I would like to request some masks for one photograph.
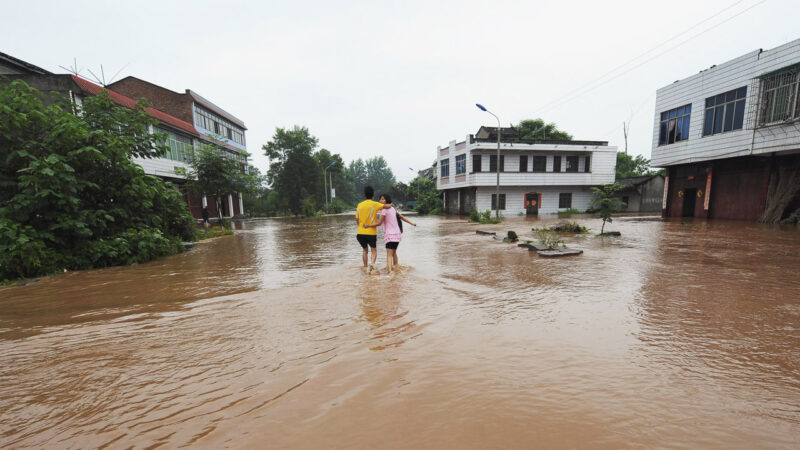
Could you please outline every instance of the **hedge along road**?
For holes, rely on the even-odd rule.
[[[310,220],[279,219],[248,222],[238,234],[202,244],[190,252],[139,265],[56,275],[28,285],[0,289],[0,448],[185,445],[245,447],[583,447],[674,446],[691,447],[795,447],[800,439],[800,359],[800,282],[795,269],[800,266],[800,234],[794,229],[729,222],[669,222],[617,219],[607,229],[622,231],[622,238],[566,237],[567,245],[585,250],[582,256],[552,260],[475,233],[476,228],[518,232],[523,239],[542,223],[513,217],[501,225],[475,227],[455,218],[418,217],[418,228],[408,227],[398,251],[402,270],[392,275],[364,275],[351,217]],[[578,221],[599,232],[600,220],[585,218]],[[382,249],[377,267],[386,266]]]

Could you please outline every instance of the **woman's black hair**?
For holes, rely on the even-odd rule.
[[[383,193],[385,194],[381,194],[381,198],[382,196],[385,200],[387,204],[393,203],[392,202],[391,197],[389,194]]]

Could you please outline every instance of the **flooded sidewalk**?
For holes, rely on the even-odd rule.
[[[579,256],[552,260],[474,232],[515,230],[522,239],[535,239],[531,229],[559,221],[510,218],[500,225],[472,225],[459,218],[418,217],[418,227],[407,227],[398,251],[401,269],[395,274],[366,275],[351,216],[332,216],[314,220],[277,219],[247,222],[237,234],[199,245],[194,250],[146,264],[56,275],[25,286],[0,287],[0,448],[134,447],[281,448],[416,448],[579,447],[584,448],[677,447],[798,448],[800,437],[800,230],[740,222],[664,221],[643,217],[617,218],[606,229],[621,231],[622,237],[598,238],[601,220],[581,216],[576,221],[591,228],[590,234],[563,237],[569,247],[585,251]],[[385,250],[379,245],[377,267],[385,268]]]

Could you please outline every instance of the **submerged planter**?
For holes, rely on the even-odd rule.
[[[493,236],[497,234],[495,232],[491,232],[479,230],[476,230],[476,234],[483,235],[491,235]]]
[[[609,236],[613,237],[617,237],[621,236],[621,233],[618,231],[609,231],[611,232],[606,232],[599,234],[599,236],[604,237]]]

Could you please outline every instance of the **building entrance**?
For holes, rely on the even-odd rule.
[[[682,217],[694,217],[695,213],[694,214],[697,197],[697,188],[688,188],[690,189],[685,189],[683,197],[682,213]]]
[[[538,203],[538,194],[534,192],[526,193],[525,199],[526,215],[538,215],[539,204]]]

